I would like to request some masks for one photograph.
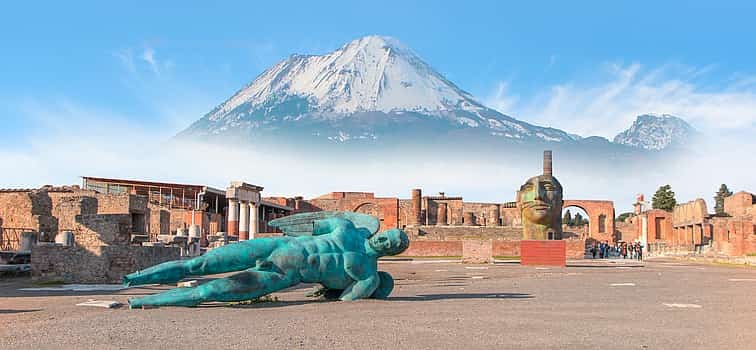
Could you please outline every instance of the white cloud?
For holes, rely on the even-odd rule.
[[[141,59],[147,63],[156,75],[160,75],[160,71],[159,64],[155,57],[155,50],[152,48],[147,47],[143,52],[141,56]]]
[[[723,86],[712,88],[701,82],[714,67],[706,67],[699,69],[670,65],[648,70],[639,64],[624,65],[606,64],[596,75],[604,78],[597,81],[571,81],[545,88],[543,93],[527,98],[507,95],[506,83],[500,83],[485,102],[502,112],[533,123],[555,127],[585,136],[598,135],[610,138],[630,126],[636,116],[647,113],[664,113],[676,115],[686,120],[699,130],[731,130],[747,128],[753,130],[756,125],[756,77],[739,77],[728,82]]]

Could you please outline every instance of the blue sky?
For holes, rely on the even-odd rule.
[[[0,151],[27,160],[35,160],[39,139],[59,139],[60,143],[81,142],[92,135],[115,130],[135,130],[160,139],[170,137],[255,78],[264,69],[294,53],[323,54],[363,35],[378,34],[399,38],[445,76],[492,107],[525,121],[557,127],[586,136],[596,134],[610,138],[629,125],[636,114],[650,112],[677,114],[716,137],[726,134],[748,139],[754,135],[756,119],[756,5],[748,1],[474,1],[466,2],[406,1],[205,2],[154,1],[106,2],[26,2],[5,3],[0,15]],[[40,179],[65,182],[51,175]]]

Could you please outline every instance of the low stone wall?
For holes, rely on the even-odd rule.
[[[129,245],[119,246],[102,246],[88,249],[78,246],[71,247],[52,245],[33,246],[31,259],[32,277],[39,280],[61,280],[67,283],[120,283],[124,275],[159,263],[180,259],[180,248],[173,247],[133,246]]]
[[[409,226],[404,229],[411,240],[435,240],[439,241],[452,240],[475,239],[506,240],[519,240],[522,236],[522,227],[500,226]]]
[[[474,239],[467,239],[463,240],[411,240],[409,248],[400,256],[463,256],[463,242],[470,241],[474,241]],[[520,250],[520,240],[491,240],[491,252],[494,257],[501,256],[515,257],[521,255]],[[575,240],[565,240],[567,259],[583,259],[585,256],[585,240],[573,239]],[[480,240],[484,242],[489,240]]]
[[[411,241],[408,249],[399,256],[437,256],[441,257],[452,256],[462,256],[463,250],[463,246],[462,241],[432,241],[428,240],[424,241],[418,240]]]

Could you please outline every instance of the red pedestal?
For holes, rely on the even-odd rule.
[[[520,247],[521,265],[527,265],[566,266],[566,242],[562,240],[521,240]]]

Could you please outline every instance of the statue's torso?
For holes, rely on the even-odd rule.
[[[348,259],[358,259],[363,267],[367,269],[375,269],[377,264],[375,260],[365,256],[364,239],[357,239],[353,236],[337,233],[325,234],[327,235],[295,237],[280,237],[280,246],[271,253],[269,260],[285,271],[298,271],[302,282],[309,283],[320,283],[329,289],[345,289],[355,281],[347,272],[345,268]]]

